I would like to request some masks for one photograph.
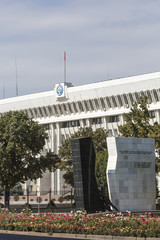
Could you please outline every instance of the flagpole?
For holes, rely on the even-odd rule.
[[[15,64],[16,78],[16,96],[18,96],[18,81],[17,68],[17,62],[15,57]]]
[[[5,99],[5,81],[3,79],[3,99]]]
[[[66,52],[64,52],[64,83],[66,83]]]

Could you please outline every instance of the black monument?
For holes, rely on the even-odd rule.
[[[104,211],[104,202],[101,197],[100,193],[98,190],[95,175],[95,153],[93,143],[91,137],[87,137],[85,138],[73,139],[71,140],[72,150],[73,172],[74,178],[75,194],[76,208],[78,210],[85,210],[88,212]]]

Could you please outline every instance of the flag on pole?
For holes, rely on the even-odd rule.
[[[66,52],[64,52],[64,61],[66,61]]]

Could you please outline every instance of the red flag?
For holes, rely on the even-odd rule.
[[[64,61],[66,61],[66,52],[64,52]]]

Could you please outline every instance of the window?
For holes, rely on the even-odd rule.
[[[80,126],[79,120],[75,120],[77,121],[73,121],[63,122],[62,124],[62,128],[76,127]]]
[[[119,115],[114,115],[116,116],[110,116],[109,122],[111,123],[114,122],[119,122]]]
[[[149,115],[151,118],[155,118],[155,111],[151,111],[150,110]]]
[[[102,118],[93,118],[92,121],[92,125],[97,124],[102,124]]]
[[[70,123],[69,121],[69,126],[74,127],[76,127],[80,125],[79,122],[80,121],[71,121]]]
[[[43,124],[43,128],[47,131],[50,130],[50,125],[48,124]]]

